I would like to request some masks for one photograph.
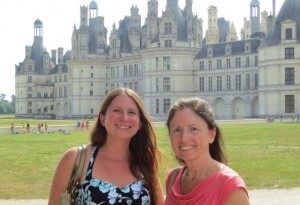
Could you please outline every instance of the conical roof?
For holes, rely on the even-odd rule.
[[[280,10],[267,35],[267,36],[262,44],[262,46],[271,46],[279,44],[281,41],[281,23],[288,19],[297,22],[296,34],[297,42],[299,42],[300,38],[300,1],[298,0],[285,0]]]

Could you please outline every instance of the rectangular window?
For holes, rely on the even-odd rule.
[[[200,77],[199,80],[199,90],[200,92],[204,92],[204,87],[205,83],[204,85],[205,81],[204,83],[204,77]]]
[[[285,30],[286,40],[291,40],[292,38],[292,29],[290,28],[288,28]]]
[[[285,98],[285,113],[294,113],[295,111],[295,96],[293,95],[286,95]]]
[[[124,71],[123,76],[126,77],[127,77],[127,66],[125,64],[123,68],[124,68],[124,70],[123,73]]]
[[[222,91],[222,76],[217,76],[217,91]]]
[[[168,34],[166,35],[171,34],[172,34],[172,23],[168,22],[166,22],[165,25],[165,34]]]
[[[165,47],[172,47],[172,40],[165,40]]]
[[[258,87],[258,85],[259,81],[258,83],[259,78],[258,80],[258,75],[259,74],[255,73],[255,88],[257,91]]]
[[[159,99],[156,99],[156,114],[159,114]]]
[[[230,68],[231,66],[230,59],[226,59],[226,68]]]
[[[170,104],[170,99],[163,99],[163,107],[164,111],[163,109],[164,113],[164,114],[169,112],[170,107],[171,103]]]
[[[217,69],[222,69],[222,61],[223,60],[219,59],[217,61]]]
[[[64,97],[67,97],[67,87],[64,87]]]
[[[250,57],[248,55],[246,58],[246,67],[249,67],[250,65]]]
[[[163,92],[170,92],[170,78],[168,77],[164,77],[163,80]]]
[[[156,77],[156,91],[158,94],[159,90],[159,77]]]
[[[227,91],[230,91],[231,89],[231,77],[232,76],[228,75],[226,77],[226,87]]]
[[[250,90],[250,74],[246,74],[246,90]]]
[[[138,64],[135,64],[134,67],[134,76],[137,77],[138,75]]]
[[[32,72],[33,70],[33,69],[32,65],[28,65],[28,72]]]
[[[285,48],[285,59],[294,59],[294,48]]]
[[[209,77],[209,91],[212,91],[213,84],[212,83],[212,77]]]
[[[199,70],[204,70],[204,61],[200,61],[199,64]]]
[[[64,82],[67,82],[67,75],[64,75]]]
[[[255,66],[258,66],[258,56],[255,56]]]
[[[211,70],[212,70],[212,60],[209,60],[208,63],[208,69]]]
[[[32,83],[32,76],[28,76],[28,81],[26,82],[31,83]]]
[[[294,85],[294,68],[285,68],[285,85]]]
[[[236,68],[242,67],[241,66],[241,58],[239,57],[235,59],[236,61]]]
[[[170,70],[170,57],[163,57],[163,70]]]
[[[156,66],[156,70],[158,70],[159,66],[159,59],[160,58],[156,57],[155,66]]]
[[[59,97],[63,97],[62,91],[62,87],[59,87]]]
[[[241,90],[241,75],[236,75],[236,90]]]
[[[133,69],[132,65],[129,65],[129,77],[133,77]]]

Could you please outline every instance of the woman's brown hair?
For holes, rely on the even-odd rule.
[[[97,120],[92,130],[90,138],[92,145],[98,146],[101,148],[106,143],[107,133],[106,129],[102,125],[100,121],[100,115],[105,115],[108,108],[114,98],[121,95],[125,95],[130,97],[134,101],[138,108],[140,114],[141,128],[132,138],[129,145],[129,149],[131,153],[130,168],[135,177],[139,179],[143,179],[146,185],[149,190],[151,197],[151,205],[155,205],[158,194],[157,193],[157,189],[160,185],[158,179],[158,155],[159,153],[156,141],[156,137],[150,116],[146,111],[142,100],[137,93],[130,89],[121,87],[114,90],[107,95],[102,104],[100,110]]]
[[[196,98],[184,98],[180,99],[171,107],[166,124],[169,130],[170,126],[170,122],[173,118],[176,112],[176,111],[181,110],[185,108],[189,108],[194,111],[193,112],[204,120],[208,126],[209,130],[214,128],[216,129],[216,133],[215,137],[214,142],[209,145],[209,151],[212,158],[219,162],[227,164],[226,163],[226,156],[224,146],[224,144],[221,131],[216,122],[213,110],[208,103],[204,100],[200,98],[194,97]],[[178,161],[182,164],[185,164],[183,160],[176,157]]]

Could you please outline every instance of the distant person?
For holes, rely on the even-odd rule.
[[[85,125],[87,130],[89,127],[89,120],[86,120],[86,121]]]
[[[48,133],[48,123],[46,121],[44,124],[45,128],[45,132]]]
[[[11,127],[10,128],[11,134],[15,134],[15,128],[14,123],[11,123]]]
[[[84,169],[85,170],[81,177],[81,182],[76,191],[74,204],[86,205],[91,204],[150,205],[162,205],[164,200],[163,192],[159,181],[158,168],[158,149],[156,141],[156,137],[150,117],[147,113],[140,97],[134,91],[127,88],[118,88],[107,95],[103,102],[96,122],[91,132],[91,142],[87,147],[87,157]],[[68,185],[76,155],[76,148],[70,148],[64,155],[58,165],[53,179],[48,205],[56,205],[62,193],[64,193]]]
[[[200,98],[188,98],[177,101],[171,108],[167,120],[167,125],[173,150],[177,159],[182,166],[174,169],[169,173],[166,182],[166,196],[165,205],[249,205],[248,191],[244,182],[237,172],[227,166],[221,131],[217,124],[212,110],[207,102]]]
[[[29,121],[27,121],[26,126],[27,133],[31,132],[30,131],[30,125]]]

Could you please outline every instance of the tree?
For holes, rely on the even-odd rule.
[[[10,102],[4,98],[7,96],[5,94],[1,94],[0,97],[0,114],[14,114],[15,112],[15,97],[13,94],[11,97],[11,102]]]

